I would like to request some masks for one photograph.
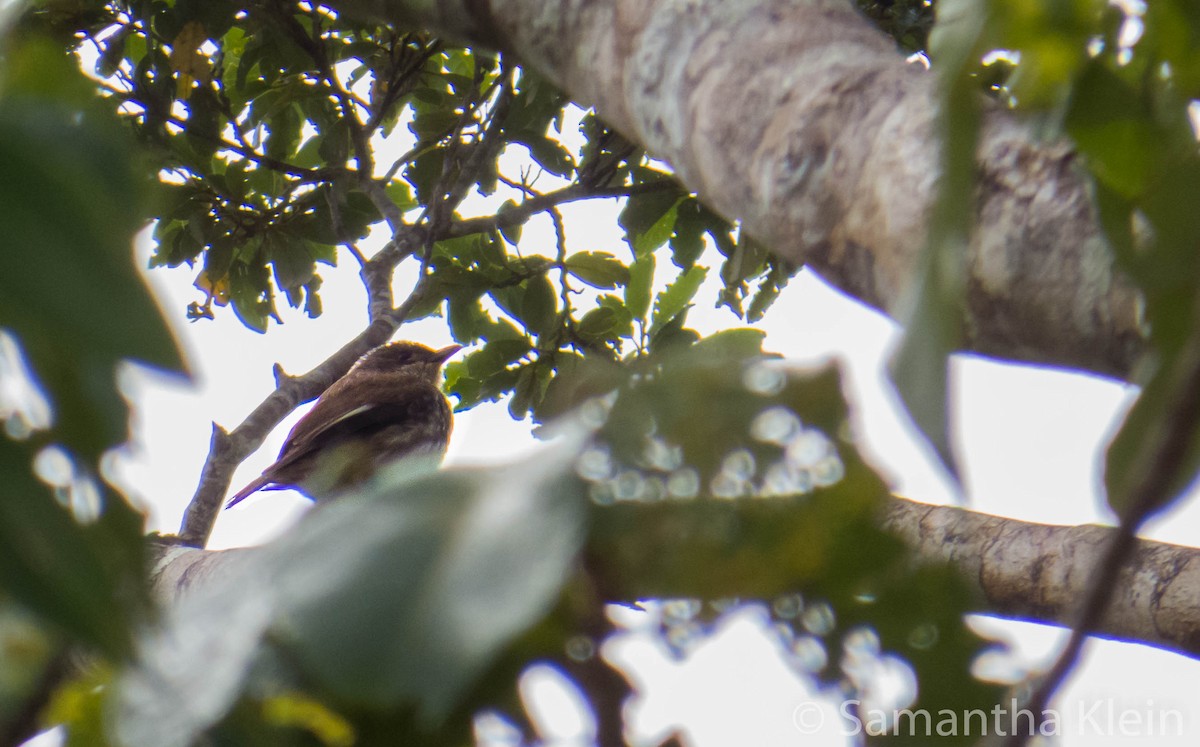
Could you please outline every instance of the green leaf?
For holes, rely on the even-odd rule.
[[[468,344],[480,338],[491,322],[481,306],[478,292],[467,291],[450,295],[447,299],[447,320],[452,336],[457,343]]]
[[[179,353],[157,307],[133,265],[132,238],[144,221],[147,191],[125,133],[97,113],[81,117],[45,101],[9,98],[0,103],[0,214],[0,229],[8,248],[0,254],[0,326],[16,331],[55,409],[61,439],[80,455],[92,461],[106,448],[126,438],[126,408],[116,388],[113,368],[122,358],[133,357],[174,371],[183,368]]]
[[[299,288],[311,281],[315,273],[315,260],[305,242],[297,240],[288,241],[269,233],[264,239],[264,247],[269,261],[272,265],[277,286],[286,290]]]
[[[682,198],[677,191],[665,189],[632,196],[628,199],[618,218],[619,225],[625,230],[627,243],[634,251],[636,257],[641,258],[666,242],[673,232],[676,219],[676,207]]]
[[[676,266],[683,270],[690,269],[704,250],[704,234],[710,230],[710,215],[693,196],[680,201],[676,209],[676,219],[673,233],[669,242],[672,253],[672,259]]]
[[[704,281],[707,274],[707,268],[698,266],[684,272],[657,297],[651,324],[651,334],[663,327],[689,306],[692,299]]]
[[[215,92],[209,86],[201,86],[192,91],[186,102],[188,116],[185,130],[188,142],[196,153],[205,158],[211,158],[220,145],[222,120],[219,101]]]
[[[950,287],[933,271],[915,282],[917,297],[915,309],[907,321],[905,335],[890,364],[890,374],[905,407],[916,425],[932,446],[951,477],[956,478],[957,468],[950,438],[948,389],[949,355],[962,347],[962,295]]]
[[[115,732],[125,744],[188,745],[226,714],[252,674],[278,683],[281,664],[297,667],[305,680],[333,698],[374,708],[414,707],[422,728],[431,729],[459,704],[506,647],[549,612],[575,562],[584,534],[587,503],[570,468],[580,440],[573,436],[558,450],[503,468],[442,470],[432,474],[403,463],[381,474],[363,490],[316,508],[284,537],[244,556],[244,564],[227,582],[202,587],[169,610],[161,632],[151,632],[140,642],[138,662],[118,682]],[[261,657],[264,641],[281,651],[278,657]]]
[[[630,270],[613,255],[605,252],[578,252],[567,258],[564,263],[569,273],[592,286],[601,289],[611,289],[619,285],[627,285],[630,280]]]
[[[622,323],[620,316],[614,309],[602,306],[593,309],[586,313],[577,326],[577,331],[579,335],[592,341],[605,341],[619,336]]]
[[[574,162],[569,152],[555,140],[548,137],[523,134],[513,140],[527,146],[533,160],[545,170],[557,176],[563,177],[569,174],[574,168]]]
[[[418,206],[411,189],[407,183],[400,180],[393,179],[385,188],[386,193],[390,200],[402,211],[408,211]]]
[[[42,686],[54,658],[60,655],[63,645],[60,636],[52,635],[45,621],[30,612],[28,608],[14,602],[12,597],[0,591],[0,643],[6,654],[0,658],[0,723],[11,731],[10,725],[27,716],[28,705]],[[0,581],[0,590],[6,585]]]
[[[904,340],[892,360],[891,375],[901,399],[917,428],[933,447],[949,477],[957,482],[958,472],[949,434],[948,395],[948,356],[963,345],[967,285],[966,268],[968,243],[972,232],[977,180],[975,160],[981,112],[978,91],[970,74],[980,53],[979,48],[985,23],[971,3],[957,0],[945,10],[952,22],[944,25],[940,20],[930,44],[937,44],[948,65],[947,80],[943,85],[941,107],[943,136],[940,157],[942,173],[928,237],[907,293]]]
[[[636,259],[630,267],[630,279],[626,286],[624,294],[626,304],[634,318],[644,320],[649,310],[655,269],[655,259],[653,254],[647,254]]]
[[[1168,424],[1187,413],[1200,413],[1194,392],[1188,397],[1181,390],[1188,365],[1196,366],[1196,343],[1194,338],[1187,356],[1172,356],[1171,365],[1163,366],[1146,385],[1110,444],[1106,455],[1105,482],[1107,503],[1119,517],[1136,525],[1153,513],[1165,508],[1184,494],[1200,470],[1200,434],[1193,420],[1187,436],[1168,443],[1164,441],[1164,434]],[[1177,453],[1174,474],[1159,474],[1159,461],[1165,448]],[[1145,495],[1150,475],[1154,475],[1156,483],[1164,482],[1159,495]]]
[[[580,548],[586,503],[570,471],[573,444],[554,455],[541,455],[534,461],[497,469],[447,472],[414,480],[395,472],[375,482],[361,499],[346,498],[303,524],[273,551],[280,578],[282,612],[276,629],[305,669],[343,697],[381,704],[412,701],[427,724],[444,717],[503,646],[548,612]],[[298,562],[304,565],[298,572],[289,572]]]
[[[530,332],[540,335],[549,332],[554,328],[557,317],[557,300],[554,288],[548,277],[544,274],[540,274],[522,283],[525,290],[522,302],[522,312],[520,318]]]
[[[1068,132],[1082,153],[1086,155],[1090,169],[1105,186],[1127,199],[1142,195],[1170,156],[1168,135],[1156,124],[1141,96],[1102,60],[1092,60],[1074,85],[1065,123]]]
[[[259,333],[265,333],[273,311],[267,288],[268,276],[266,266],[261,264],[247,265],[240,262],[233,262],[228,275],[230,300],[234,311],[239,320],[247,327]]]
[[[131,527],[125,519],[133,513],[120,499],[106,493],[108,521],[82,527],[52,495],[50,489],[32,476],[30,453],[15,442],[0,437],[0,474],[5,478],[5,497],[0,502],[0,597],[11,597],[63,632],[112,656],[126,655],[130,648],[130,634],[137,598],[130,598],[129,589],[140,589],[140,520]]]

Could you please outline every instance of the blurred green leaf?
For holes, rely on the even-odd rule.
[[[35,373],[53,405],[57,427],[55,437],[92,465],[105,449],[127,438],[127,408],[115,385],[115,365],[124,358],[136,358],[167,369],[180,370],[183,364],[172,336],[134,266],[132,240],[147,218],[148,183],[127,136],[103,106],[82,104],[73,110],[56,101],[22,94],[21,65],[28,53],[42,65],[45,77],[62,79],[67,90],[80,75],[67,58],[48,59],[38,45],[13,48],[6,59],[11,62],[0,90],[8,93],[0,102],[0,216],[0,230],[9,249],[0,253],[0,324],[18,335]]]
[[[121,656],[129,651],[131,624],[138,611],[137,592],[140,588],[140,522],[120,522],[119,512],[133,513],[112,495],[104,495],[113,504],[106,507],[109,520],[86,527],[80,525],[52,495],[50,489],[32,476],[29,451],[8,439],[0,438],[0,475],[4,475],[6,495],[0,502],[0,592],[21,603],[57,628],[110,655]]]
[[[657,296],[651,326],[651,334],[663,327],[686,309],[702,284],[707,274],[707,268],[698,266],[679,274],[681,275]]]
[[[630,267],[630,277],[624,292],[625,302],[634,317],[638,319],[645,319],[650,307],[651,292],[653,284],[655,265],[655,259],[652,253],[638,258]]]
[[[625,205],[618,218],[619,225],[625,230],[627,242],[639,259],[667,241],[673,233],[676,220],[676,207],[681,199],[680,194],[672,190],[661,190],[635,195],[628,198]]]
[[[569,467],[578,444],[568,442],[559,450],[516,465],[486,470],[445,470],[432,475],[405,462],[381,474],[361,492],[349,494],[310,513],[292,532],[247,558],[236,578],[203,588],[171,609],[164,629],[141,640],[138,664],[119,681],[116,732],[130,744],[187,745],[227,713],[256,665],[267,665],[258,676],[280,678],[282,663],[298,667],[305,680],[343,702],[378,708],[415,707],[423,729],[432,730],[461,700],[504,648],[549,612],[572,567],[582,542],[587,507]],[[258,646],[268,638],[284,657],[267,662],[259,658]]]
[[[612,289],[619,285],[627,285],[630,280],[630,270],[614,256],[606,252],[578,252],[567,258],[564,263],[569,273],[595,288]]]
[[[414,481],[381,478],[361,500],[346,498],[315,514],[273,550],[276,565],[289,570],[278,578],[281,611],[275,632],[308,673],[350,700],[382,704],[403,700],[416,703],[427,720],[439,720],[506,641],[537,620],[556,595],[579,544],[583,505],[570,480],[564,481],[562,459],[541,460],[537,463],[481,472],[457,472]],[[320,563],[303,563],[304,558],[322,558]]]
[[[6,734],[14,734],[12,725],[20,720],[29,718],[29,703],[39,695],[39,689],[44,687],[44,680],[55,665],[55,658],[61,655],[62,642],[60,637],[51,634],[44,621],[33,614],[24,606],[14,603],[12,596],[6,593],[4,584],[0,581],[0,651],[5,652],[0,658],[0,729]]]
[[[1092,60],[1074,85],[1065,123],[1068,132],[1080,150],[1088,159],[1091,170],[1106,187],[1126,198],[1136,197],[1144,193],[1169,156],[1169,140],[1153,120],[1144,101],[1135,90],[1101,60]]]

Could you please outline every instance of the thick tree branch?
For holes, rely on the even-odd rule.
[[[1093,525],[1071,527],[1037,524],[983,514],[956,507],[926,505],[902,499],[892,499],[883,525],[906,541],[919,558],[952,563],[981,592],[987,603],[986,614],[1057,625],[1075,624],[1080,600],[1088,592],[1099,564],[1118,529]],[[1113,586],[1113,599],[1090,633],[1094,636],[1149,645],[1200,658],[1200,612],[1194,601],[1200,597],[1200,549],[1137,539]]]
[[[894,315],[902,314],[909,281],[925,234],[939,176],[935,78],[919,65],[907,64],[891,40],[872,28],[845,0],[761,0],[732,4],[719,0],[506,0],[427,3],[402,0],[345,0],[338,5],[407,24],[418,23],[469,42],[504,48],[558,83],[581,105],[592,106],[614,127],[672,165],[684,185],[724,215],[742,219],[749,231],[790,261],[806,263],[843,290]],[[968,349],[1004,358],[1063,366],[1126,377],[1144,346],[1136,292],[1114,272],[1086,183],[1069,144],[1041,142],[1003,111],[988,112],[980,141],[977,228],[970,250],[966,328]]]
[[[1079,599],[1085,594],[1116,529],[1092,525],[1075,527],[1044,525],[982,514],[951,506],[932,506],[894,497],[889,503],[883,525],[905,541],[920,561],[952,563],[987,602],[981,613],[1063,626],[1074,624]],[[1092,631],[1094,636],[1152,646],[1200,658],[1200,612],[1194,602],[1200,595],[1200,549],[1138,539],[1117,581],[1113,600]],[[174,600],[196,583],[221,583],[246,554],[260,550],[204,551],[165,545],[161,546],[152,581],[161,599]]]

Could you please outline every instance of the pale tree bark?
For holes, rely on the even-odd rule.
[[[806,264],[850,295],[899,316],[936,193],[938,157],[935,75],[905,60],[892,41],[870,26],[845,0],[469,0],[343,0],[342,7],[404,25],[416,24],[467,42],[504,49],[555,81],[581,106],[592,107],[612,125],[671,165],[685,186],[726,217],[742,219],[751,232],[787,259]],[[1116,275],[1081,171],[1069,143],[1038,143],[1029,130],[1000,110],[987,113],[979,150],[977,227],[970,249],[966,328],[968,349],[993,356],[1127,377],[1143,345],[1139,300],[1133,288]]]
[[[949,506],[933,506],[895,497],[889,502],[883,524],[912,547],[919,562],[951,562],[986,603],[978,612],[1014,619],[1069,626],[1078,600],[1087,592],[1092,573],[1113,529],[1099,526],[1051,526],[980,514]],[[1200,658],[1200,611],[1194,601],[1200,597],[1200,549],[1141,540],[1119,582],[1120,590],[1095,633],[1106,638],[1149,645]],[[238,576],[236,571],[262,550],[256,548],[213,551],[170,545],[157,545],[151,579],[159,600],[169,605],[206,584],[223,583]]]

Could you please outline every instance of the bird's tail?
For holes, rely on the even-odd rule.
[[[271,480],[265,475],[260,475],[239,491],[225,504],[225,508],[229,509],[253,493],[259,490],[268,484]]]

